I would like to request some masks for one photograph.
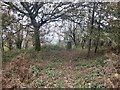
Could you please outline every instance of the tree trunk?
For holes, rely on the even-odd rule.
[[[97,53],[97,51],[99,43],[100,34],[100,30],[99,28],[99,33],[97,37],[97,41],[96,39],[97,43],[96,41],[95,51],[93,52]]]
[[[12,40],[9,40],[8,43],[9,47],[8,45],[10,51],[11,49],[12,51]]]
[[[67,44],[66,49],[68,50],[72,49],[72,45],[71,41],[68,41]]]
[[[12,33],[10,32],[8,32],[8,47],[10,51],[12,48],[13,41],[12,40]]]
[[[75,30],[73,33],[73,41],[75,46],[77,47],[76,37]]]
[[[4,42],[1,34],[1,40],[2,48],[1,46],[2,50],[3,52],[4,50]]]
[[[86,48],[85,47],[86,40],[83,38],[81,44],[82,49]]]
[[[118,46],[117,44],[118,48],[118,55],[120,52],[120,25],[119,25],[118,38]],[[120,2],[117,3],[118,10],[117,14],[118,12],[117,16],[118,14],[118,19],[120,19],[120,9],[119,5],[120,7]]]
[[[19,49],[21,49],[22,44],[22,40],[18,40],[16,43],[16,47]]]
[[[118,50],[117,52],[119,55],[120,51],[120,45],[116,46],[119,48],[117,48]]]
[[[92,39],[91,38],[93,30],[94,19],[95,7],[95,1],[94,3],[92,15],[91,25],[90,32],[90,36],[88,44],[88,52],[87,57],[91,56],[90,55],[91,47],[91,43]]]
[[[28,39],[25,44],[25,49],[29,48],[28,47]]]
[[[91,56],[90,55],[91,47],[91,37],[89,40],[88,48],[88,52],[87,57]]]
[[[40,37],[39,32],[39,28],[35,27],[34,33],[35,43],[35,49],[36,51],[40,51],[41,50]]]
[[[29,33],[27,29],[26,39],[25,37],[24,45],[23,45],[26,50],[28,47],[29,38],[28,35]]]
[[[82,41],[81,45],[82,49],[84,49],[84,45]]]
[[[1,36],[0,34],[1,44],[0,43],[1,46],[1,50],[4,51],[4,41],[2,35],[3,37],[3,29],[1,27],[1,33],[0,31]]]
[[[100,26],[101,18],[101,14],[100,12],[99,18],[99,22],[98,25],[99,23],[98,28],[98,34],[96,42],[95,51],[94,52],[96,53],[98,48],[100,36]]]
[[[19,50],[20,49],[22,48],[23,36],[23,30],[22,32],[18,32],[17,35],[16,46]]]
[[[75,38],[74,36],[73,40],[75,47],[77,47],[77,43]]]

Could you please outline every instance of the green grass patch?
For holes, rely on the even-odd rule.
[[[58,80],[52,85],[56,88],[60,88],[64,87],[64,80],[60,79],[61,80]]]
[[[42,51],[58,51],[65,50],[64,47],[58,46],[60,45],[48,44],[50,45],[46,45],[42,46]]]
[[[21,50],[15,49],[16,50],[6,51],[2,52],[2,54],[3,62],[7,62],[14,58],[21,53],[25,52],[25,50]]]

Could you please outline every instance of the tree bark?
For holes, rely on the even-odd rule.
[[[118,38],[118,43],[117,48],[118,46],[118,55],[120,52],[120,25],[119,25]],[[117,4],[118,9],[117,14],[118,12],[118,17],[120,20],[120,6],[119,8],[120,4],[120,0]]]
[[[19,49],[21,49],[22,44],[22,40],[18,40],[16,43],[16,47]]]
[[[9,50],[12,50],[12,43],[13,45],[12,36],[12,32],[8,32],[8,46]]]
[[[98,34],[96,42],[95,51],[93,52],[97,53],[99,43],[100,35],[100,31],[101,33],[100,28],[101,17],[101,13],[100,12],[99,19],[99,21],[98,25],[99,23],[98,28]]]
[[[75,46],[77,47],[76,35],[74,31],[73,36],[73,41]]]
[[[3,52],[4,50],[4,41],[2,35],[3,37],[3,30],[1,30],[1,40],[2,48],[1,46],[2,50]]]
[[[71,41],[68,41],[67,44],[66,49],[68,50],[72,49],[72,45]]]
[[[22,45],[23,38],[20,34],[20,31],[17,35],[16,47],[19,49],[21,49]]]
[[[95,51],[93,52],[97,53],[99,43],[100,33],[100,29],[97,30],[99,30],[98,33],[99,33],[97,37],[97,41],[96,39],[97,43],[96,41]]]
[[[4,51],[4,43],[2,38],[2,51]]]
[[[28,39],[25,44],[25,49],[29,48],[28,47]]]
[[[91,56],[90,55],[91,47],[91,41],[92,41],[91,37],[93,30],[94,19],[95,7],[95,1],[94,3],[92,15],[91,25],[90,32],[90,36],[88,46],[88,52],[87,57]]]
[[[8,43],[9,47],[8,45],[10,52],[12,49],[12,40],[9,40]]]
[[[35,27],[34,33],[35,43],[35,49],[36,51],[40,51],[41,50],[40,37],[39,32],[39,28]]]

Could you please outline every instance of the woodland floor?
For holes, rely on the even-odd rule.
[[[3,57],[4,61],[2,65],[3,66],[2,79],[2,84],[3,88],[51,88],[99,88],[119,88],[120,86],[120,74],[116,74],[120,71],[118,71],[120,63],[120,55],[118,55],[112,52],[101,54],[97,54],[91,53],[90,58],[86,58],[86,53],[85,51],[75,50],[65,51],[67,50],[57,50],[43,51],[37,52],[30,50],[29,51],[25,51],[18,53],[15,55],[16,52],[10,51],[13,53],[14,57],[15,58],[10,58],[13,56],[10,52],[5,54]],[[117,64],[119,64],[118,67],[117,68]],[[10,59],[12,60],[7,60]]]

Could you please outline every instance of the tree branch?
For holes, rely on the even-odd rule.
[[[28,13],[25,13],[25,12],[21,10],[11,2],[3,2],[6,4],[10,6],[12,6],[10,7],[16,10],[25,15],[28,16]]]

